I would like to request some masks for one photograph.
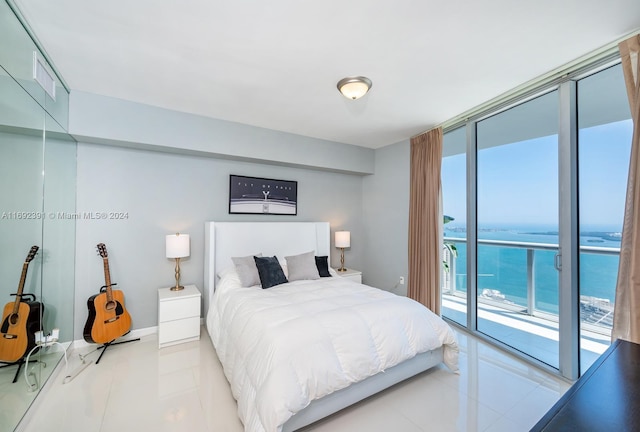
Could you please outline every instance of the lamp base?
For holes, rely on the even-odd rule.
[[[169,289],[172,291],[176,291],[183,290],[184,286],[180,285],[180,258],[176,258],[175,277],[175,284],[176,285]]]
[[[344,265],[345,262],[344,257],[344,248],[340,248],[341,250],[340,268],[336,271],[341,272],[346,272],[347,270]]]

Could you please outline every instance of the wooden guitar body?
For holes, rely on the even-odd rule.
[[[40,330],[40,324],[44,306],[39,302],[35,301],[35,295],[31,294],[23,294],[24,287],[29,263],[33,260],[39,249],[39,246],[32,246],[24,262],[17,292],[15,295],[15,301],[5,305],[2,317],[2,323],[0,326],[0,362],[9,363],[17,362],[30,352],[36,345],[35,340],[35,333]],[[26,302],[25,298],[34,300]]]
[[[36,346],[35,339],[35,333],[40,330],[40,321],[44,308],[41,302],[28,302],[24,301],[19,303],[17,317],[12,315],[14,304],[10,303],[6,304],[2,315],[4,318],[0,327],[0,361],[10,363],[16,362],[20,360]]]
[[[100,293],[90,297],[87,302],[89,312],[89,316],[85,324],[83,335],[85,341],[92,343],[104,344],[112,341],[120,337],[129,332],[131,325],[131,318],[124,306],[124,296],[122,291],[111,289],[112,301],[109,301],[108,296],[106,292]]]
[[[122,291],[112,289],[112,285],[116,285],[111,283],[107,251],[104,243],[99,243],[97,246],[98,251],[103,260],[103,264],[105,280],[105,285],[101,288],[100,293],[90,297],[87,303],[89,311],[89,315],[84,327],[83,336],[86,341],[91,343],[106,344],[111,342],[129,332],[131,325],[131,318],[124,305],[124,296]]]

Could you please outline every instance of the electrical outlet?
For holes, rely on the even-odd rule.
[[[402,275],[399,279],[399,283],[400,285],[404,285],[405,281],[405,279]]]
[[[44,335],[42,331],[35,332],[35,339],[36,345],[42,345],[46,347],[50,347],[51,346],[58,341],[59,337],[59,329],[53,329],[52,333],[48,335]]]

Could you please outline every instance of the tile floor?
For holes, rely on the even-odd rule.
[[[227,432],[242,431],[243,427],[236,415],[236,405],[211,342],[204,328],[201,340],[158,350],[156,335],[144,336],[141,341],[110,348],[98,365],[91,364],[70,383],[62,384],[63,373],[56,377],[47,393],[27,415],[21,429],[27,432],[107,432],[152,431]],[[568,388],[569,384],[528,365],[462,332],[458,332],[460,348],[460,375],[451,374],[444,366],[439,366],[309,427],[305,431],[357,432],[396,431],[400,432],[445,431],[528,431]],[[70,370],[74,370],[80,363],[77,353],[71,360]]]
[[[38,392],[30,390],[29,385],[33,385],[35,390],[39,389],[39,383],[45,382],[49,377],[62,357],[62,347],[54,346],[55,351],[47,352],[42,350],[35,355],[29,357],[29,363],[22,365],[19,369],[18,365],[7,365],[3,362],[0,366],[0,431],[12,431],[20,421],[24,413],[37,396]]]

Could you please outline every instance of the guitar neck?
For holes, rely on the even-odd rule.
[[[113,300],[113,297],[111,285],[110,275],[108,259],[107,257],[103,257],[103,261],[104,273],[107,298],[109,302]]]
[[[13,314],[17,314],[19,309],[20,304],[26,278],[29,262],[24,262],[21,276],[18,287],[18,290],[16,295],[16,299],[14,303],[13,310]]]

